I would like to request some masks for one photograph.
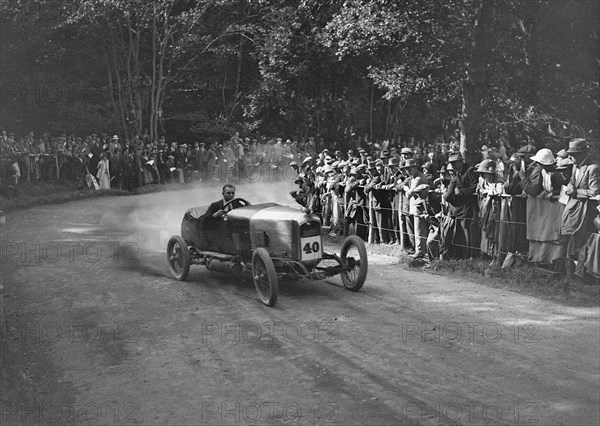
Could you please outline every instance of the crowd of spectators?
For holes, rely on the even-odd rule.
[[[412,141],[401,146],[359,140],[345,153],[338,149],[322,149],[326,144],[311,137],[300,142],[278,138],[241,138],[238,133],[222,143],[193,142],[189,144],[167,141],[164,136],[152,141],[145,137],[122,139],[117,135],[91,134],[84,138],[69,136],[51,137],[46,134],[36,139],[32,132],[15,140],[15,134],[0,131],[0,149],[3,181],[62,179],[79,182],[80,186],[129,190],[146,185],[186,184],[193,182],[254,182],[265,178],[295,180],[299,188],[291,194],[297,202],[321,216],[323,223],[335,235],[356,234],[370,243],[400,245],[415,259],[459,259],[489,257],[493,263],[506,264],[516,255],[560,269],[565,267],[564,259],[573,259],[593,274],[600,274],[600,240],[594,230],[600,227],[600,218],[596,218],[600,196],[600,167],[589,154],[588,142],[583,139],[572,139],[567,148],[554,153],[546,148],[538,149],[527,139],[515,150],[501,139],[496,146],[481,147],[478,163],[472,166],[465,161],[455,140],[423,146]]]
[[[2,157],[2,177],[17,182],[46,180],[59,178],[91,185],[90,175],[94,177],[100,189],[116,189],[131,190],[140,186],[156,184],[184,184],[201,181],[239,181],[243,179],[251,181],[270,174],[274,178],[282,178],[284,169],[291,160],[316,153],[314,137],[299,143],[279,138],[242,139],[237,132],[229,139],[221,143],[194,142],[189,144],[174,141],[168,142],[164,136],[151,142],[148,138],[136,136],[131,140],[105,134],[98,135],[93,133],[84,138],[64,135],[50,138],[47,134],[35,139],[33,132],[16,140],[14,134],[2,131],[0,137],[0,153]]]
[[[553,270],[560,271],[576,264],[580,275],[585,272],[600,278],[600,233],[600,221],[598,203],[600,199],[600,167],[590,156],[586,139],[573,139],[567,148],[555,153],[546,148],[539,149],[527,142],[512,154],[502,145],[492,148],[482,147],[479,163],[471,167],[454,147],[443,144],[431,147],[426,156],[415,157],[415,150],[410,147],[393,147],[371,151],[361,148],[343,154],[339,151],[332,153],[327,149],[290,165],[297,171],[298,189],[290,194],[302,206],[321,215],[323,224],[330,227],[332,235],[355,234],[369,242],[377,244],[401,245],[415,259],[463,259],[484,257],[499,265],[508,265],[517,256],[546,265]],[[577,262],[564,262],[569,259]]]

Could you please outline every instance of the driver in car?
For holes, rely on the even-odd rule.
[[[231,204],[224,210],[224,205],[235,198],[235,186],[229,184],[225,184],[222,189],[222,193],[223,197],[222,199],[214,202],[209,206],[206,212],[203,216],[205,219],[210,218],[215,218],[213,219],[221,218],[229,211],[235,208],[241,207],[243,205],[241,202],[237,201]]]

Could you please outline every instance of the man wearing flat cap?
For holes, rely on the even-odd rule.
[[[480,253],[481,231],[478,218],[479,209],[477,201],[476,190],[479,178],[475,168],[468,165],[464,160],[461,154],[454,151],[449,157],[448,163],[454,171],[454,175],[450,181],[443,199],[450,204],[450,217],[454,220],[452,229],[443,230],[450,232],[444,238],[450,245],[442,248],[442,250],[449,249],[448,256],[462,258],[479,257]]]
[[[376,225],[373,224],[373,218],[371,218],[374,229],[376,235],[374,239],[377,243],[389,244],[391,241],[392,229],[391,214],[391,203],[388,191],[381,187],[386,184],[384,173],[384,166],[381,160],[375,161],[375,170],[371,170],[372,176],[365,188],[365,194],[372,193],[372,204]]]
[[[399,168],[399,159],[396,157],[390,157],[387,166],[387,174],[386,184],[382,187],[390,192],[392,208],[392,222],[393,232],[391,244],[399,244],[401,240],[400,229],[399,211],[400,203],[400,195],[397,193],[395,188],[399,181],[403,179],[402,175]]]
[[[423,199],[415,195],[415,188],[422,184],[427,183],[425,176],[419,169],[417,162],[412,158],[405,161],[403,168],[408,176],[402,182],[397,185],[397,189],[403,193],[404,208],[402,213],[404,225],[410,243],[414,248],[414,252],[408,256],[418,258],[423,258],[426,254],[426,241],[428,233],[428,225],[418,213],[424,203]],[[408,205],[408,211],[406,211],[406,205]]]
[[[593,221],[595,214],[594,204],[588,198],[600,196],[600,166],[589,156],[587,140],[583,139],[574,139],[569,144],[567,152],[574,160],[574,164],[571,179],[567,186],[566,193],[570,198],[563,213],[562,219],[561,234],[570,236],[567,248],[567,258],[577,261],[578,253],[594,230]]]
[[[350,176],[345,183],[345,189],[347,204],[345,212],[345,219],[348,227],[347,230],[350,235],[355,234],[366,242],[368,239],[368,228],[367,226],[368,220],[367,197],[364,191],[364,186],[366,182],[364,174],[366,170],[366,166],[360,165],[351,169]]]

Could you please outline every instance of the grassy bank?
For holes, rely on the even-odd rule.
[[[573,277],[566,286],[566,279],[564,275],[551,273],[526,262],[517,262],[515,266],[503,269],[499,266],[490,266],[490,260],[475,259],[463,260],[439,260],[428,262],[414,262],[397,246],[367,244],[367,255],[387,255],[397,259],[399,269],[418,269],[424,272],[464,279],[494,288],[500,288],[569,305],[597,305],[600,301],[600,287],[597,280]],[[326,236],[326,241],[333,247],[339,247],[344,238]]]
[[[140,194],[156,192],[172,188],[171,186],[157,185],[153,185],[137,188],[132,192],[117,189],[103,190],[97,190],[91,189],[86,186],[80,189],[77,183],[71,182],[26,182],[18,186],[19,195],[15,197],[5,198],[0,193],[0,210],[6,213],[14,211],[43,205],[54,204],[59,204],[73,201],[106,196],[121,196],[135,194]],[[181,185],[175,188],[181,189]]]

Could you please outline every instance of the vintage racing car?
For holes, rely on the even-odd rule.
[[[301,279],[318,280],[340,274],[344,286],[351,291],[357,291],[364,285],[368,268],[367,255],[363,240],[355,236],[349,236],[342,242],[340,255],[324,253],[322,244],[320,220],[317,216],[308,212],[273,203],[252,205],[242,198],[236,198],[226,203],[223,209],[227,211],[233,204],[242,206],[230,211],[222,218],[202,217],[207,208],[191,208],[184,215],[181,227],[181,235],[171,237],[167,245],[167,258],[171,274],[175,279],[183,281],[187,279],[191,264],[205,265],[211,271],[240,275],[243,270],[250,270],[260,301],[269,307],[275,305],[278,295],[278,278],[286,276]]]

